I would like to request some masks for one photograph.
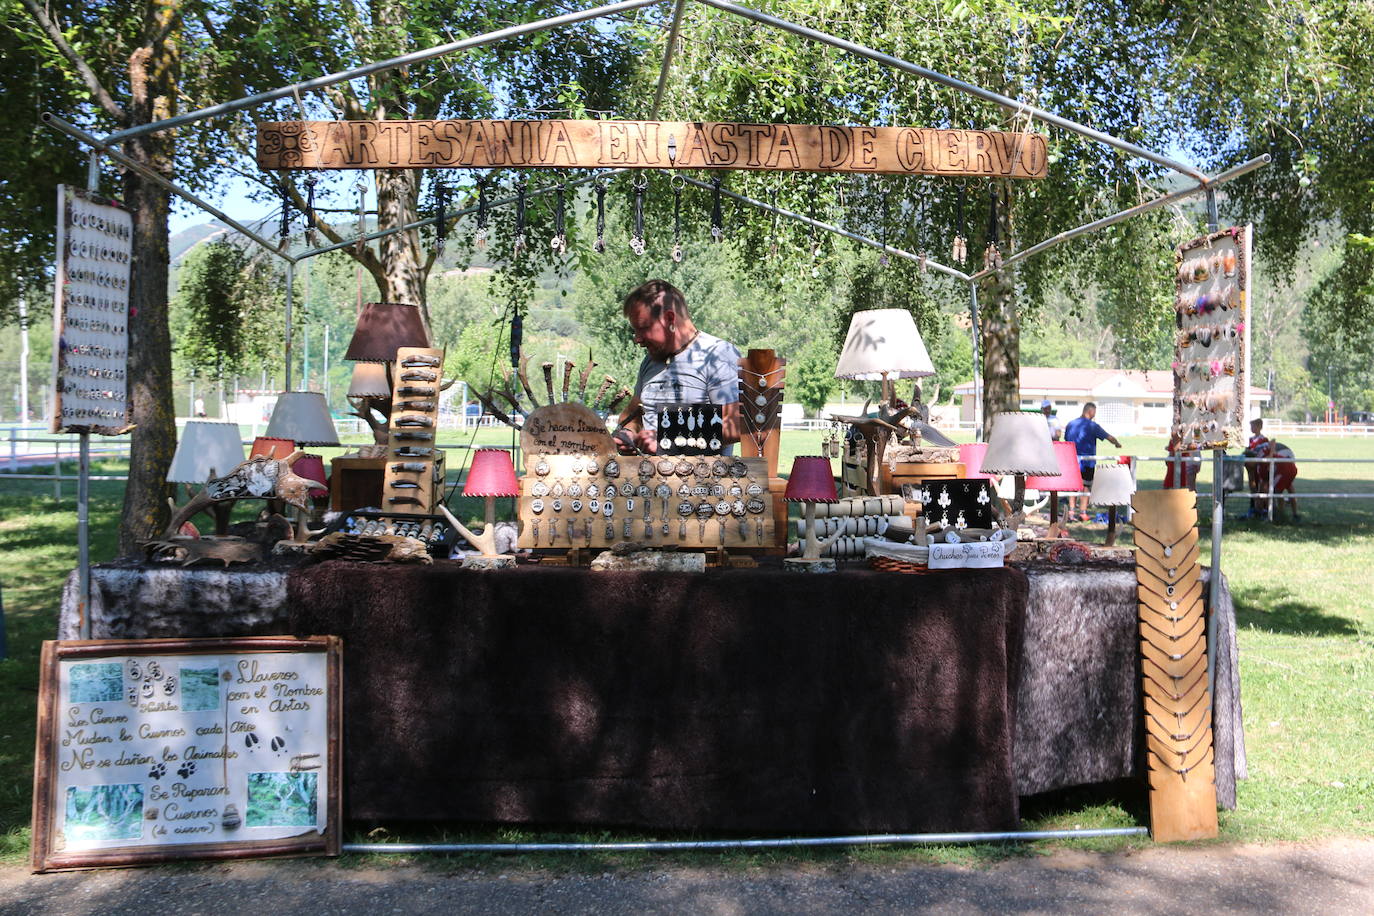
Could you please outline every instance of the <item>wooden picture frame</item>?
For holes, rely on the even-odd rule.
[[[342,646],[338,636],[46,641],[42,645],[33,812],[32,870],[133,866],[189,859],[215,860],[288,855],[339,855],[341,840]]]

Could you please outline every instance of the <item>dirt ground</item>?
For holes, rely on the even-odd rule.
[[[1008,860],[985,867],[927,866],[809,866],[757,868],[683,868],[666,858],[656,865],[613,871],[550,871],[530,857],[471,869],[452,860],[355,869],[320,860],[253,862],[31,875],[24,867],[0,867],[0,913],[125,914],[358,914],[691,913],[720,914],[873,913],[1203,913],[1273,913],[1368,914],[1374,912],[1374,840],[1336,840],[1313,844],[1180,847],[1151,846],[1135,852],[1106,854],[1065,851]]]

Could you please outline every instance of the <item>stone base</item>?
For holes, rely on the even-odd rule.
[[[492,556],[470,555],[462,557],[461,562],[462,567],[468,569],[484,569],[488,570],[499,569],[512,569],[516,567],[516,558],[512,555],[498,555]]]
[[[704,553],[695,552],[643,550],[620,556],[610,551],[602,551],[590,564],[591,570],[647,571],[678,572],[704,572],[706,567],[706,557]]]
[[[786,570],[794,572],[811,573],[836,573],[837,566],[834,558],[823,557],[818,559],[796,558],[785,558],[783,563]]]

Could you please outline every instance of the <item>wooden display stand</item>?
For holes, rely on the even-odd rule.
[[[338,457],[331,461],[330,509],[334,511],[346,512],[368,506],[380,507],[387,458]]]
[[[444,349],[403,347],[398,349],[394,371],[399,381],[407,370],[405,360],[415,358],[434,363],[423,367],[437,376],[433,383],[414,383],[432,388],[432,395],[394,398],[390,418],[389,450],[384,471],[381,508],[392,515],[431,515],[443,497],[444,465],[442,454],[436,445],[439,391]],[[428,453],[420,457],[403,454],[402,449],[416,449]],[[407,435],[426,435],[428,439],[411,439]],[[429,423],[421,426],[408,425],[417,421]],[[408,406],[412,404],[425,404],[424,409]],[[410,498],[415,502],[392,502]]]
[[[1153,839],[1164,842],[1217,837],[1218,829],[1207,640],[1201,585],[1195,492],[1184,489],[1141,491],[1134,495],[1138,606],[1151,826]]]

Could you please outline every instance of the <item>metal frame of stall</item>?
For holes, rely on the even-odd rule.
[[[295,264],[317,255],[437,223],[436,216],[292,255],[188,191],[124,155],[117,146],[127,140],[267,103],[382,71],[552,29],[670,3],[672,7],[650,118],[656,120],[670,73],[687,3],[693,2],[853,54],[989,102],[1029,122],[1039,120],[1165,167],[1193,181],[1190,185],[1066,231],[1004,257],[1001,266],[968,273],[840,227],[724,189],[721,193],[736,201],[914,262],[968,284],[973,354],[976,435],[981,439],[982,412],[977,284],[981,279],[1069,240],[1200,194],[1205,195],[1210,230],[1218,228],[1215,188],[1269,163],[1267,153],[1212,176],[1164,155],[1039,108],[882,52],[728,0],[623,0],[505,28],[312,79],[98,137],[51,113],[42,113],[41,121],[91,148],[87,190],[98,191],[100,156],[105,156],[215,217],[286,262],[285,335],[285,390],[291,390],[292,292]],[[1055,831],[984,834],[901,835],[703,843],[588,844],[449,844],[440,846],[344,845],[347,851],[517,851],[584,849],[706,849],[894,843],[961,842],[1146,833],[1145,827],[1121,830]],[[79,610],[84,636],[89,638],[89,432],[81,432],[78,495]],[[1214,485],[1211,546],[1212,570],[1219,572],[1223,516],[1221,487]],[[625,170],[615,170],[527,192],[526,198],[554,193],[560,187],[575,187]],[[1214,482],[1221,480],[1223,449],[1213,451]],[[1219,599],[1221,576],[1212,575],[1210,587],[1212,609]],[[476,212],[475,206],[445,214],[445,221]],[[710,191],[713,185],[683,175],[687,183]],[[489,207],[510,206],[516,199],[509,197],[490,202]],[[1214,663],[1208,654],[1209,681],[1214,679]]]

